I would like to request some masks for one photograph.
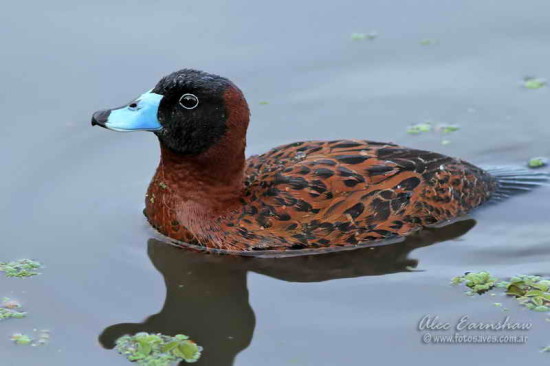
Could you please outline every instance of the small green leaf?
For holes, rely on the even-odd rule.
[[[194,343],[190,341],[184,341],[174,350],[174,354],[175,354],[179,357],[188,362],[193,362],[197,361],[200,356],[200,351],[195,343]],[[176,353],[177,350],[177,355]]]
[[[169,352],[178,347],[179,343],[180,342],[174,341],[172,342],[170,342],[162,346],[162,352],[166,353]]]
[[[438,43],[438,40],[434,39],[424,39],[419,42],[421,46],[428,46],[433,45]]]
[[[524,296],[530,297],[534,297],[536,296],[538,297],[544,295],[544,292],[540,290],[529,290],[531,291],[527,291]]]
[[[28,336],[20,333],[16,333],[11,336],[11,340],[20,345],[29,345],[32,341],[32,339]]]
[[[520,288],[520,287],[513,284],[512,284],[508,287],[507,292],[507,294],[510,295],[518,297],[520,297],[524,295],[525,291]]]
[[[407,133],[412,134],[418,134],[432,131],[433,127],[430,122],[425,122],[427,123],[421,123],[409,126]]]
[[[548,159],[544,157],[536,157],[530,159],[527,164],[529,168],[538,168],[545,167],[547,164],[548,166]]]
[[[525,88],[534,90],[535,89],[539,89],[543,87],[547,84],[546,80],[532,77],[526,77],[524,80],[524,84],[523,84]]]
[[[441,133],[446,134],[458,131],[460,128],[460,126],[456,125],[439,125],[438,128],[441,132]]]
[[[149,355],[152,351],[152,345],[147,343],[145,340],[141,340],[138,344],[139,344],[139,353],[140,353],[145,356]]]
[[[378,37],[378,33],[374,31],[372,31],[368,33],[352,33],[351,35],[351,39],[354,41],[373,40],[377,38]]]

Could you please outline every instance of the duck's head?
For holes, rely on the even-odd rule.
[[[162,145],[172,151],[187,155],[199,155],[218,143],[228,135],[232,135],[234,141],[244,140],[248,123],[249,112],[247,103],[241,91],[228,79],[215,75],[191,69],[183,69],[161,79],[155,87],[128,104],[118,108],[99,111],[93,114],[92,124],[116,131],[152,131],[157,135]]]

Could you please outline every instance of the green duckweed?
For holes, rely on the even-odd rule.
[[[20,319],[26,317],[26,313],[18,310],[22,309],[20,304],[14,300],[7,298],[3,298],[0,304],[0,320],[11,319],[9,318]]]
[[[20,333],[16,333],[11,336],[11,340],[15,343],[21,345],[30,345],[32,342],[32,338],[27,335],[25,335]]]
[[[499,286],[505,289],[507,295],[514,296],[519,303],[531,310],[542,312],[550,312],[550,280],[546,280],[539,276],[526,276],[524,275],[511,278],[510,280],[499,283]]]
[[[426,123],[421,123],[412,125],[408,127],[407,132],[407,133],[416,135],[419,134],[429,132],[433,130],[433,125],[429,122],[424,122]]]
[[[470,289],[467,293],[469,295],[482,294],[490,290],[495,287],[498,280],[495,276],[494,278],[489,272],[477,272],[479,273],[471,272],[464,274],[466,275],[454,277],[451,281],[452,284],[457,285],[463,283]]]
[[[501,281],[487,272],[471,272],[461,276],[456,277],[451,280],[452,284],[457,285],[463,283],[470,289],[467,293],[470,295],[476,294],[482,294],[496,287],[504,289],[506,295],[512,296],[523,306],[531,310],[541,312],[550,312],[550,280],[537,276],[522,275],[514,277],[507,281]],[[495,303],[494,306],[503,306],[499,303]]]
[[[432,132],[440,136],[442,145],[448,145],[452,142],[449,138],[444,138],[444,136],[455,132],[459,130],[460,126],[453,124],[444,124],[442,123],[438,124],[434,124],[431,122],[425,122],[411,125],[407,127],[407,133],[413,135],[418,135]]]
[[[461,128],[457,125],[449,124],[442,124],[438,126],[438,129],[441,133],[446,134],[458,131]]]
[[[438,43],[438,40],[434,39],[423,39],[418,43],[423,46],[427,46],[434,45]]]
[[[161,334],[151,334],[143,332],[131,336],[127,335],[122,337],[117,340],[115,349],[122,355],[124,355],[129,361],[134,362],[141,366],[167,366],[176,362],[185,361],[189,363],[195,362],[201,357],[202,348],[192,341],[187,336],[179,334],[172,337]]]
[[[39,274],[37,270],[42,267],[41,263],[33,260],[27,259],[22,259],[17,261],[7,262],[0,262],[0,272],[4,272],[7,277],[15,277],[22,278],[35,276]]]
[[[548,163],[548,159],[544,157],[537,157],[529,159],[528,164],[527,164],[529,168],[538,168],[545,167]]]
[[[532,77],[526,77],[523,82],[523,85],[525,88],[534,90],[535,89],[539,89],[543,87],[547,84],[546,80]]]
[[[11,339],[14,343],[22,345],[30,345],[34,347],[43,346],[49,343],[50,339],[50,330],[34,330],[35,334],[32,336],[21,333],[16,333],[11,336]]]
[[[351,35],[351,39],[354,41],[373,40],[377,38],[378,37],[378,33],[374,31],[372,31],[368,33],[352,33]]]

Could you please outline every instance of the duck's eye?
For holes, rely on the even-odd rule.
[[[183,108],[188,109],[193,109],[197,107],[199,103],[199,99],[193,94],[187,93],[180,98],[179,103]]]
[[[128,107],[129,107],[129,109],[133,110],[137,109],[138,105],[136,102],[131,103]]]

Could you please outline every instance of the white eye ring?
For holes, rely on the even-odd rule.
[[[199,100],[197,96],[193,94],[189,93],[186,93],[181,96],[179,100],[179,104],[184,108],[189,110],[197,107],[199,103]],[[192,97],[194,100],[194,104],[192,105],[187,105],[182,102],[186,97]]]

